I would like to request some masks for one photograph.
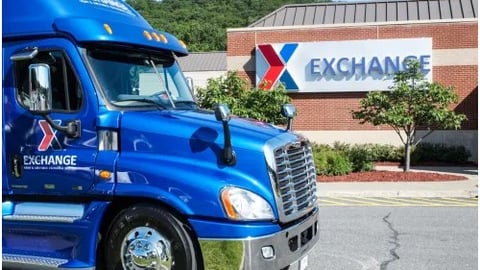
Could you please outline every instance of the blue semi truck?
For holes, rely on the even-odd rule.
[[[2,71],[2,252],[2,261],[4,269],[156,269],[305,269],[308,264],[308,253],[318,240],[318,213],[315,170],[311,146],[307,139],[284,128],[230,116],[228,107],[219,104],[212,112],[198,107],[176,59],[188,54],[185,45],[171,34],[155,30],[133,9],[124,1],[108,0],[7,0],[3,2]],[[291,106],[284,106],[284,114],[290,121],[294,112]]]

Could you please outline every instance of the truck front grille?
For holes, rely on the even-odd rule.
[[[275,166],[276,170],[274,172],[278,199],[277,205],[279,209],[281,217],[281,221],[290,221],[306,213],[314,207],[317,199],[316,180],[316,175],[313,154],[308,142],[304,141],[289,143],[283,146],[274,149]]]

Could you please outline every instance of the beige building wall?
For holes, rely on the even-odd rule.
[[[199,88],[204,88],[207,86],[209,78],[210,79],[215,79],[220,77],[226,75],[226,71],[198,71],[196,72],[184,72],[185,77],[193,79],[194,88],[195,90]]]

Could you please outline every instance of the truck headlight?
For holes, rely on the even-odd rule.
[[[225,210],[227,215],[230,219],[237,220],[263,220],[274,219],[273,212],[271,207],[267,201],[254,193],[240,188],[232,187],[227,187],[222,190],[221,195],[221,199]]]

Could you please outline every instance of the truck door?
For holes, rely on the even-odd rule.
[[[91,189],[94,178],[94,166],[97,153],[96,134],[94,128],[95,110],[94,106],[87,104],[84,87],[80,81],[79,76],[66,52],[60,49],[37,49],[37,52],[24,51],[24,55],[31,53],[30,57],[24,57],[20,59],[13,59],[14,89],[4,90],[4,109],[6,113],[4,126],[7,169],[9,193],[13,194],[48,195],[78,195],[86,192]],[[56,125],[63,125],[72,120],[78,120],[80,124],[81,135],[77,138],[69,137],[63,132],[52,127],[43,115],[35,115],[28,111],[29,103],[32,98],[29,93],[29,67],[33,64],[49,64],[52,93],[52,110],[49,116]]]

